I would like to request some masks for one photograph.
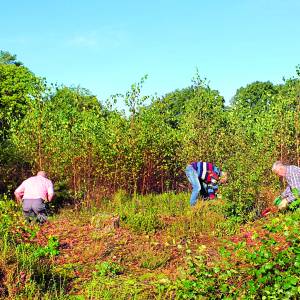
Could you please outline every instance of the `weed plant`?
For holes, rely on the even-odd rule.
[[[31,226],[25,223],[24,219],[20,212],[20,207],[5,195],[2,195],[0,202],[0,230],[1,234],[0,245],[0,270],[1,274],[0,289],[1,296],[13,299],[64,299],[64,296],[67,283],[67,277],[63,277],[55,272],[51,263],[51,257],[59,254],[59,240],[55,237],[49,237],[48,244],[44,247],[38,245],[33,241],[39,228],[35,225]]]

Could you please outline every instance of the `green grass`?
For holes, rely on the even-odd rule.
[[[187,193],[138,196],[133,199],[120,190],[111,201],[107,201],[100,206],[82,210],[62,209],[59,214],[50,218],[51,228],[43,228],[43,233],[47,233],[43,245],[38,244],[40,227],[26,225],[20,212],[20,208],[7,198],[0,200],[1,228],[2,237],[0,241],[0,294],[2,298],[19,299],[258,299],[297,299],[300,295],[299,283],[300,277],[300,211],[295,208],[282,214],[277,214],[241,226],[233,219],[227,219],[222,215],[223,200],[219,200],[200,203],[194,208],[189,207]],[[112,216],[120,215],[120,229],[112,229],[108,234],[101,231]],[[67,243],[67,250],[59,247]]]

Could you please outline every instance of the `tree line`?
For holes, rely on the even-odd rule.
[[[222,196],[226,199],[225,212],[241,219],[257,215],[262,208],[266,199],[270,199],[280,183],[271,175],[271,166],[275,160],[280,159],[285,162],[299,165],[300,161],[299,135],[300,95],[300,68],[296,67],[295,77],[283,80],[281,84],[256,81],[238,89],[228,105],[218,90],[211,89],[206,79],[202,79],[197,72],[189,87],[173,91],[161,97],[142,95],[142,88],[147,76],[143,77],[138,83],[132,85],[124,95],[115,95],[105,101],[99,99],[89,91],[83,88],[48,84],[45,78],[38,77],[13,55],[5,51],[0,51],[0,193],[12,191],[21,180],[40,169],[46,170],[55,182],[57,190],[75,202],[90,205],[112,195],[119,190],[123,190],[130,194],[143,194],[185,190],[189,187],[183,171],[188,162],[199,160],[210,161],[229,172],[229,183],[223,187]],[[123,101],[127,108],[127,112],[115,106],[116,100]]]

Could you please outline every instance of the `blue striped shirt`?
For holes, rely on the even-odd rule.
[[[293,195],[292,190],[296,188],[297,189],[299,194],[300,194],[300,168],[296,166],[290,165],[291,166],[286,166],[286,173],[285,178],[288,185],[284,192],[281,194],[282,198],[287,198],[288,202],[292,202],[297,198]]]

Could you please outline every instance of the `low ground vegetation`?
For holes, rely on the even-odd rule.
[[[225,219],[221,212],[224,207],[224,200],[220,199],[201,203],[192,211],[188,203],[189,194],[184,193],[140,196],[132,199],[122,191],[111,200],[99,207],[84,209],[65,208],[50,218],[49,222],[41,227],[24,223],[19,207],[5,196],[1,201],[1,242],[1,272],[0,289],[2,298],[27,299],[222,299],[295,299],[299,297],[300,261],[299,227],[300,213],[297,208],[282,214],[277,214],[245,224],[239,224],[233,219]],[[106,227],[117,214],[121,217],[119,227]]]

